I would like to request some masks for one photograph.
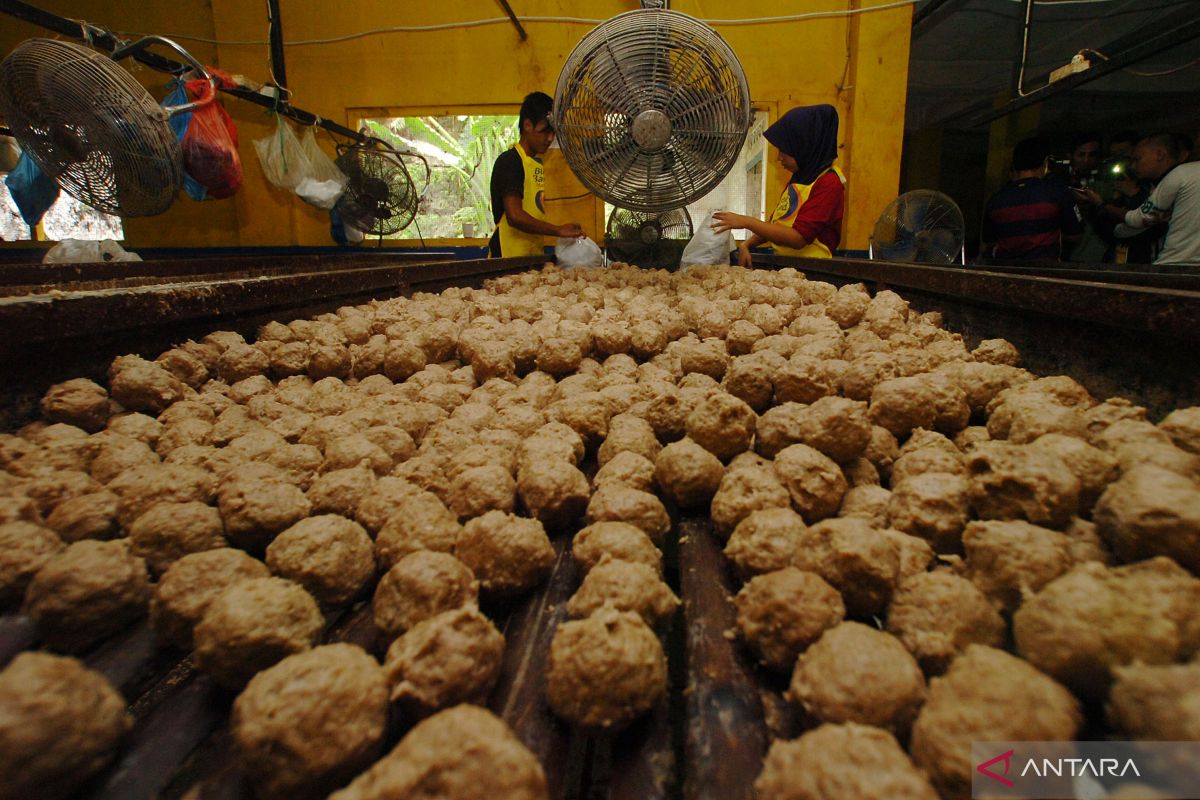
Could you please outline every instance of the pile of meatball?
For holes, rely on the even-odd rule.
[[[804,735],[772,743],[755,788],[760,799],[969,797],[971,740],[1071,739],[1080,733],[1084,703],[1105,703],[1112,731],[1127,738],[1200,739],[1200,579],[1200,408],[1179,409],[1154,425],[1144,409],[1118,397],[1100,401],[1073,379],[1029,374],[1009,342],[988,339],[974,349],[893,293],[812,281],[793,269],[565,270],[550,266],[485,284],[372,302],[305,320],[263,325],[254,341],[224,330],[156,355],[115,358],[104,383],[73,379],[46,391],[40,420],[0,439],[0,606],[31,616],[47,652],[24,653],[0,674],[0,796],[65,796],[112,760],[131,724],[119,692],[75,658],[145,616],[162,646],[191,651],[197,668],[234,693],[232,738],[259,796],[369,798],[406,796],[540,798],[547,792],[541,765],[502,722],[481,707],[499,678],[506,641],[479,601],[520,596],[544,583],[560,562],[553,541],[562,538],[582,577],[546,652],[546,702],[557,715],[587,731],[618,731],[662,701],[669,683],[661,633],[680,603],[662,577],[662,550],[676,514],[707,514],[738,579],[736,638],[764,668],[791,676],[787,696],[810,722]],[[331,618],[365,598],[387,651],[383,659],[347,643],[318,646]],[[421,721],[381,760],[390,714]]]

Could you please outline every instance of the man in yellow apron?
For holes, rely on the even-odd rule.
[[[539,256],[544,254],[544,236],[573,237],[584,235],[578,223],[555,224],[546,220],[544,212],[544,169],[539,157],[548,150],[555,136],[550,117],[554,100],[543,92],[534,92],[525,97],[519,115],[520,139],[516,145],[499,156],[494,164],[491,179],[491,202],[496,228],[489,243],[490,257]]]
[[[719,233],[742,227],[753,233],[739,245],[739,265],[752,267],[751,248],[768,243],[777,254],[828,259],[840,241],[840,231],[844,211],[845,177],[833,164],[837,157],[838,114],[830,104],[793,108],[768,128],[763,135],[778,151],[778,162],[792,174],[768,222],[724,210],[713,215],[713,229]]]

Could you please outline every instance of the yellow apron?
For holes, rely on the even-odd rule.
[[[537,220],[546,220],[543,204],[544,188],[544,170],[541,161],[526,154],[518,143],[514,148],[522,160],[525,175],[522,202],[523,210]],[[540,256],[544,254],[544,237],[540,234],[523,232],[509,224],[506,214],[502,214],[497,227],[502,257],[531,256]]]
[[[770,221],[774,223],[792,227],[797,214],[808,199],[815,181],[811,184],[788,184],[781,195]],[[773,243],[767,244],[773,251],[780,255],[816,258],[830,258],[832,254],[828,247],[815,238],[805,247],[801,249],[787,247]],[[818,179],[831,169],[844,183],[844,178],[838,167],[832,167],[819,175]]]

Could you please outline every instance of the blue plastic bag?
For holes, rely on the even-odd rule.
[[[165,107],[183,105],[190,102],[182,81],[175,81],[172,85],[172,89],[163,100],[161,105]],[[201,184],[185,172],[184,179],[184,191],[192,200],[203,201],[207,195],[207,189]],[[169,119],[169,124],[178,139],[182,142],[192,118],[192,112],[186,112],[174,116]]]
[[[6,178],[5,183],[25,223],[32,227],[37,225],[46,212],[58,198],[59,186],[53,179],[45,175],[31,158],[23,152],[16,165]]]

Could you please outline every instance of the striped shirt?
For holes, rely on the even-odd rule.
[[[1009,182],[988,200],[984,216],[982,235],[984,243],[995,243],[994,257],[998,259],[1019,260],[1058,260],[1062,255],[1061,237],[1079,235],[1082,231],[1082,217],[1067,189],[1039,178],[1031,177]]]

